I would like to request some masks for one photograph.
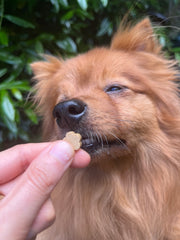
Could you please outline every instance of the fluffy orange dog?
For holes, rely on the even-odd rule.
[[[54,225],[43,234],[39,239],[56,240],[180,240],[180,109],[178,91],[176,84],[177,73],[171,61],[165,60],[160,47],[154,38],[154,34],[149,19],[145,19],[133,27],[120,28],[112,40],[110,48],[97,48],[71,59],[64,61],[49,56],[48,62],[37,62],[32,65],[37,81],[37,94],[36,98],[39,103],[39,109],[44,119],[44,134],[47,140],[62,139],[67,131],[74,130],[82,135],[82,148],[91,154],[92,162],[86,169],[69,169],[57,187],[53,197],[57,216]]]

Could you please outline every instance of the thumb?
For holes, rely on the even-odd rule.
[[[71,145],[68,143],[64,141],[57,141],[59,142],[54,142],[46,149],[40,154],[39,154],[29,167],[25,173],[24,180],[28,185],[33,190],[34,194],[49,195],[49,194],[55,186],[67,168],[71,165],[74,155],[74,151]]]

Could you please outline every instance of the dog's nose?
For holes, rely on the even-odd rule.
[[[58,125],[62,128],[68,127],[69,128],[75,124],[77,124],[80,120],[85,114],[87,109],[87,106],[82,100],[78,99],[72,99],[67,101],[61,102],[54,107],[53,114],[54,118],[56,118]]]

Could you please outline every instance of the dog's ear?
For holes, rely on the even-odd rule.
[[[57,58],[52,56],[46,55],[44,55],[44,58],[48,61],[41,61],[35,62],[30,65],[35,76],[35,79],[39,81],[40,80],[49,80],[52,76],[54,74],[61,68],[61,61]]]
[[[33,94],[34,96],[33,100],[36,105],[37,113],[38,111],[41,116],[47,115],[48,116],[52,116],[52,111],[55,104],[57,92],[57,85],[55,82],[56,78],[55,75],[61,67],[62,63],[63,60],[57,58],[52,56],[46,55],[42,56],[47,60],[45,61],[39,61],[35,62],[30,65],[32,69],[35,76],[34,75],[34,80],[36,80],[36,83],[32,89]],[[47,106],[46,102],[47,104],[48,102],[48,108]]]
[[[114,36],[111,43],[111,49],[129,51],[142,51],[149,52],[157,54],[160,52],[161,48],[157,41],[150,21],[149,18],[145,18],[145,19],[141,21],[133,27],[129,26],[125,27],[123,25],[125,24],[121,24],[119,29],[115,35]]]

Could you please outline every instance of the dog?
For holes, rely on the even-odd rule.
[[[45,231],[38,239],[49,240],[180,240],[180,108],[177,81],[178,72],[174,62],[166,59],[156,38],[149,18],[145,18],[134,25],[121,26],[112,39],[110,47],[100,47],[66,60],[48,56],[47,61],[33,62],[32,67],[36,81],[36,100],[40,114],[43,118],[43,132],[45,140],[51,141],[63,138],[68,131],[73,131],[82,134],[82,148],[91,155],[91,163],[86,168],[80,169],[70,168],[59,183],[52,196],[56,211],[56,220],[52,227]]]

